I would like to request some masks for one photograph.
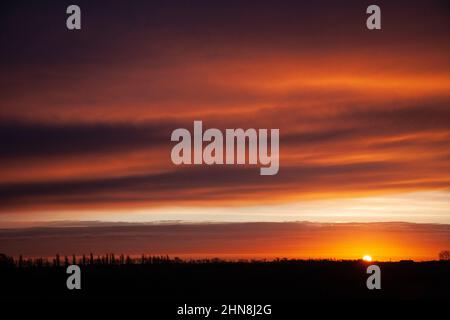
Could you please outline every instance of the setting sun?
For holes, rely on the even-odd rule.
[[[365,261],[370,262],[372,261],[372,257],[370,255],[366,255],[361,258]]]

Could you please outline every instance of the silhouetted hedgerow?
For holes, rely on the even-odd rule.
[[[189,299],[224,301],[249,299],[260,301],[323,299],[433,299],[449,299],[448,290],[450,283],[450,261],[439,261],[417,262],[412,261],[392,262],[370,262],[381,266],[382,290],[368,290],[366,284],[368,262],[360,260],[293,260],[289,259],[257,260],[185,259],[175,257],[146,255],[135,256],[111,254],[100,255],[60,256],[45,258],[36,258],[12,257],[2,254],[0,258],[0,299],[17,299],[22,301],[26,297],[33,299],[132,299],[136,298],[157,301],[185,301]],[[79,265],[81,270],[81,290],[68,290],[66,286],[67,275],[66,266],[74,262]]]
[[[262,259],[263,260],[251,259],[225,260],[220,258],[204,259],[182,259],[178,257],[171,258],[167,255],[150,255],[142,254],[140,257],[121,254],[118,257],[113,253],[101,255],[95,255],[91,252],[88,257],[84,254],[78,256],[74,254],[70,258],[67,256],[62,257],[57,253],[54,258],[32,257],[25,258],[21,255],[17,258],[12,257],[5,254],[0,254],[0,267],[17,267],[21,268],[30,267],[66,267],[71,264],[76,264],[81,266],[94,265],[135,265],[158,264],[247,264],[251,263],[292,264],[300,262],[344,262],[353,262],[358,261],[362,262],[362,260],[347,260],[325,259],[310,259],[306,260],[300,259],[277,258],[272,260]],[[414,260],[402,260],[398,263],[403,263],[407,262],[414,263]],[[447,259],[442,259],[442,252],[439,260],[449,260]]]

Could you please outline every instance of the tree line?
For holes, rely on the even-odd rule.
[[[340,261],[333,259],[313,259],[303,260],[282,258],[278,258],[271,260],[264,259],[260,260],[250,259],[240,259],[235,261],[223,260],[218,258],[206,259],[182,259],[178,257],[171,258],[167,255],[150,255],[142,254],[140,257],[121,254],[116,256],[114,253],[100,255],[88,254],[67,256],[67,255],[62,256],[57,254],[52,258],[42,258],[44,257],[35,258],[29,257],[25,258],[21,255],[17,258],[0,253],[0,267],[17,267],[21,268],[30,267],[66,267],[73,264],[82,266],[95,265],[99,266],[104,265],[128,265],[163,264],[186,263],[270,263],[285,263],[303,261],[328,262],[335,261]],[[438,259],[442,261],[450,261],[450,250],[444,250],[438,253]]]

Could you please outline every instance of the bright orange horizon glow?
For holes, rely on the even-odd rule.
[[[146,254],[188,258],[259,259],[274,259],[278,258],[356,260],[362,259],[369,262],[369,256],[379,261],[413,260],[417,261],[436,260],[440,251],[449,247],[450,225],[397,223],[300,223],[199,223],[173,224],[168,223],[144,224],[97,223],[93,222],[78,223],[62,222],[58,224],[51,224],[49,228],[25,228],[11,232],[0,230],[0,251],[11,255],[38,256],[53,256],[57,253],[64,255],[79,255],[91,253],[102,254],[109,253],[137,255]],[[69,238],[63,235],[70,234]]]

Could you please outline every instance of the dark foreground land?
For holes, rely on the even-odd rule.
[[[68,290],[66,286],[66,265],[67,261],[52,263],[17,261],[13,263],[3,263],[0,267],[0,300],[47,299],[67,300],[142,299],[156,301],[182,301],[187,303],[191,301],[214,302],[239,301],[251,301],[261,303],[276,301],[325,300],[347,299],[356,300],[439,299],[450,300],[449,288],[450,282],[450,261],[414,262],[386,262],[374,263],[381,267],[381,290],[368,290],[366,286],[368,275],[365,270],[369,264],[361,261],[334,261],[282,260],[267,262],[227,262],[215,260],[197,261],[187,261],[149,258],[144,260],[107,261],[101,260],[80,262],[81,272],[81,290]]]

